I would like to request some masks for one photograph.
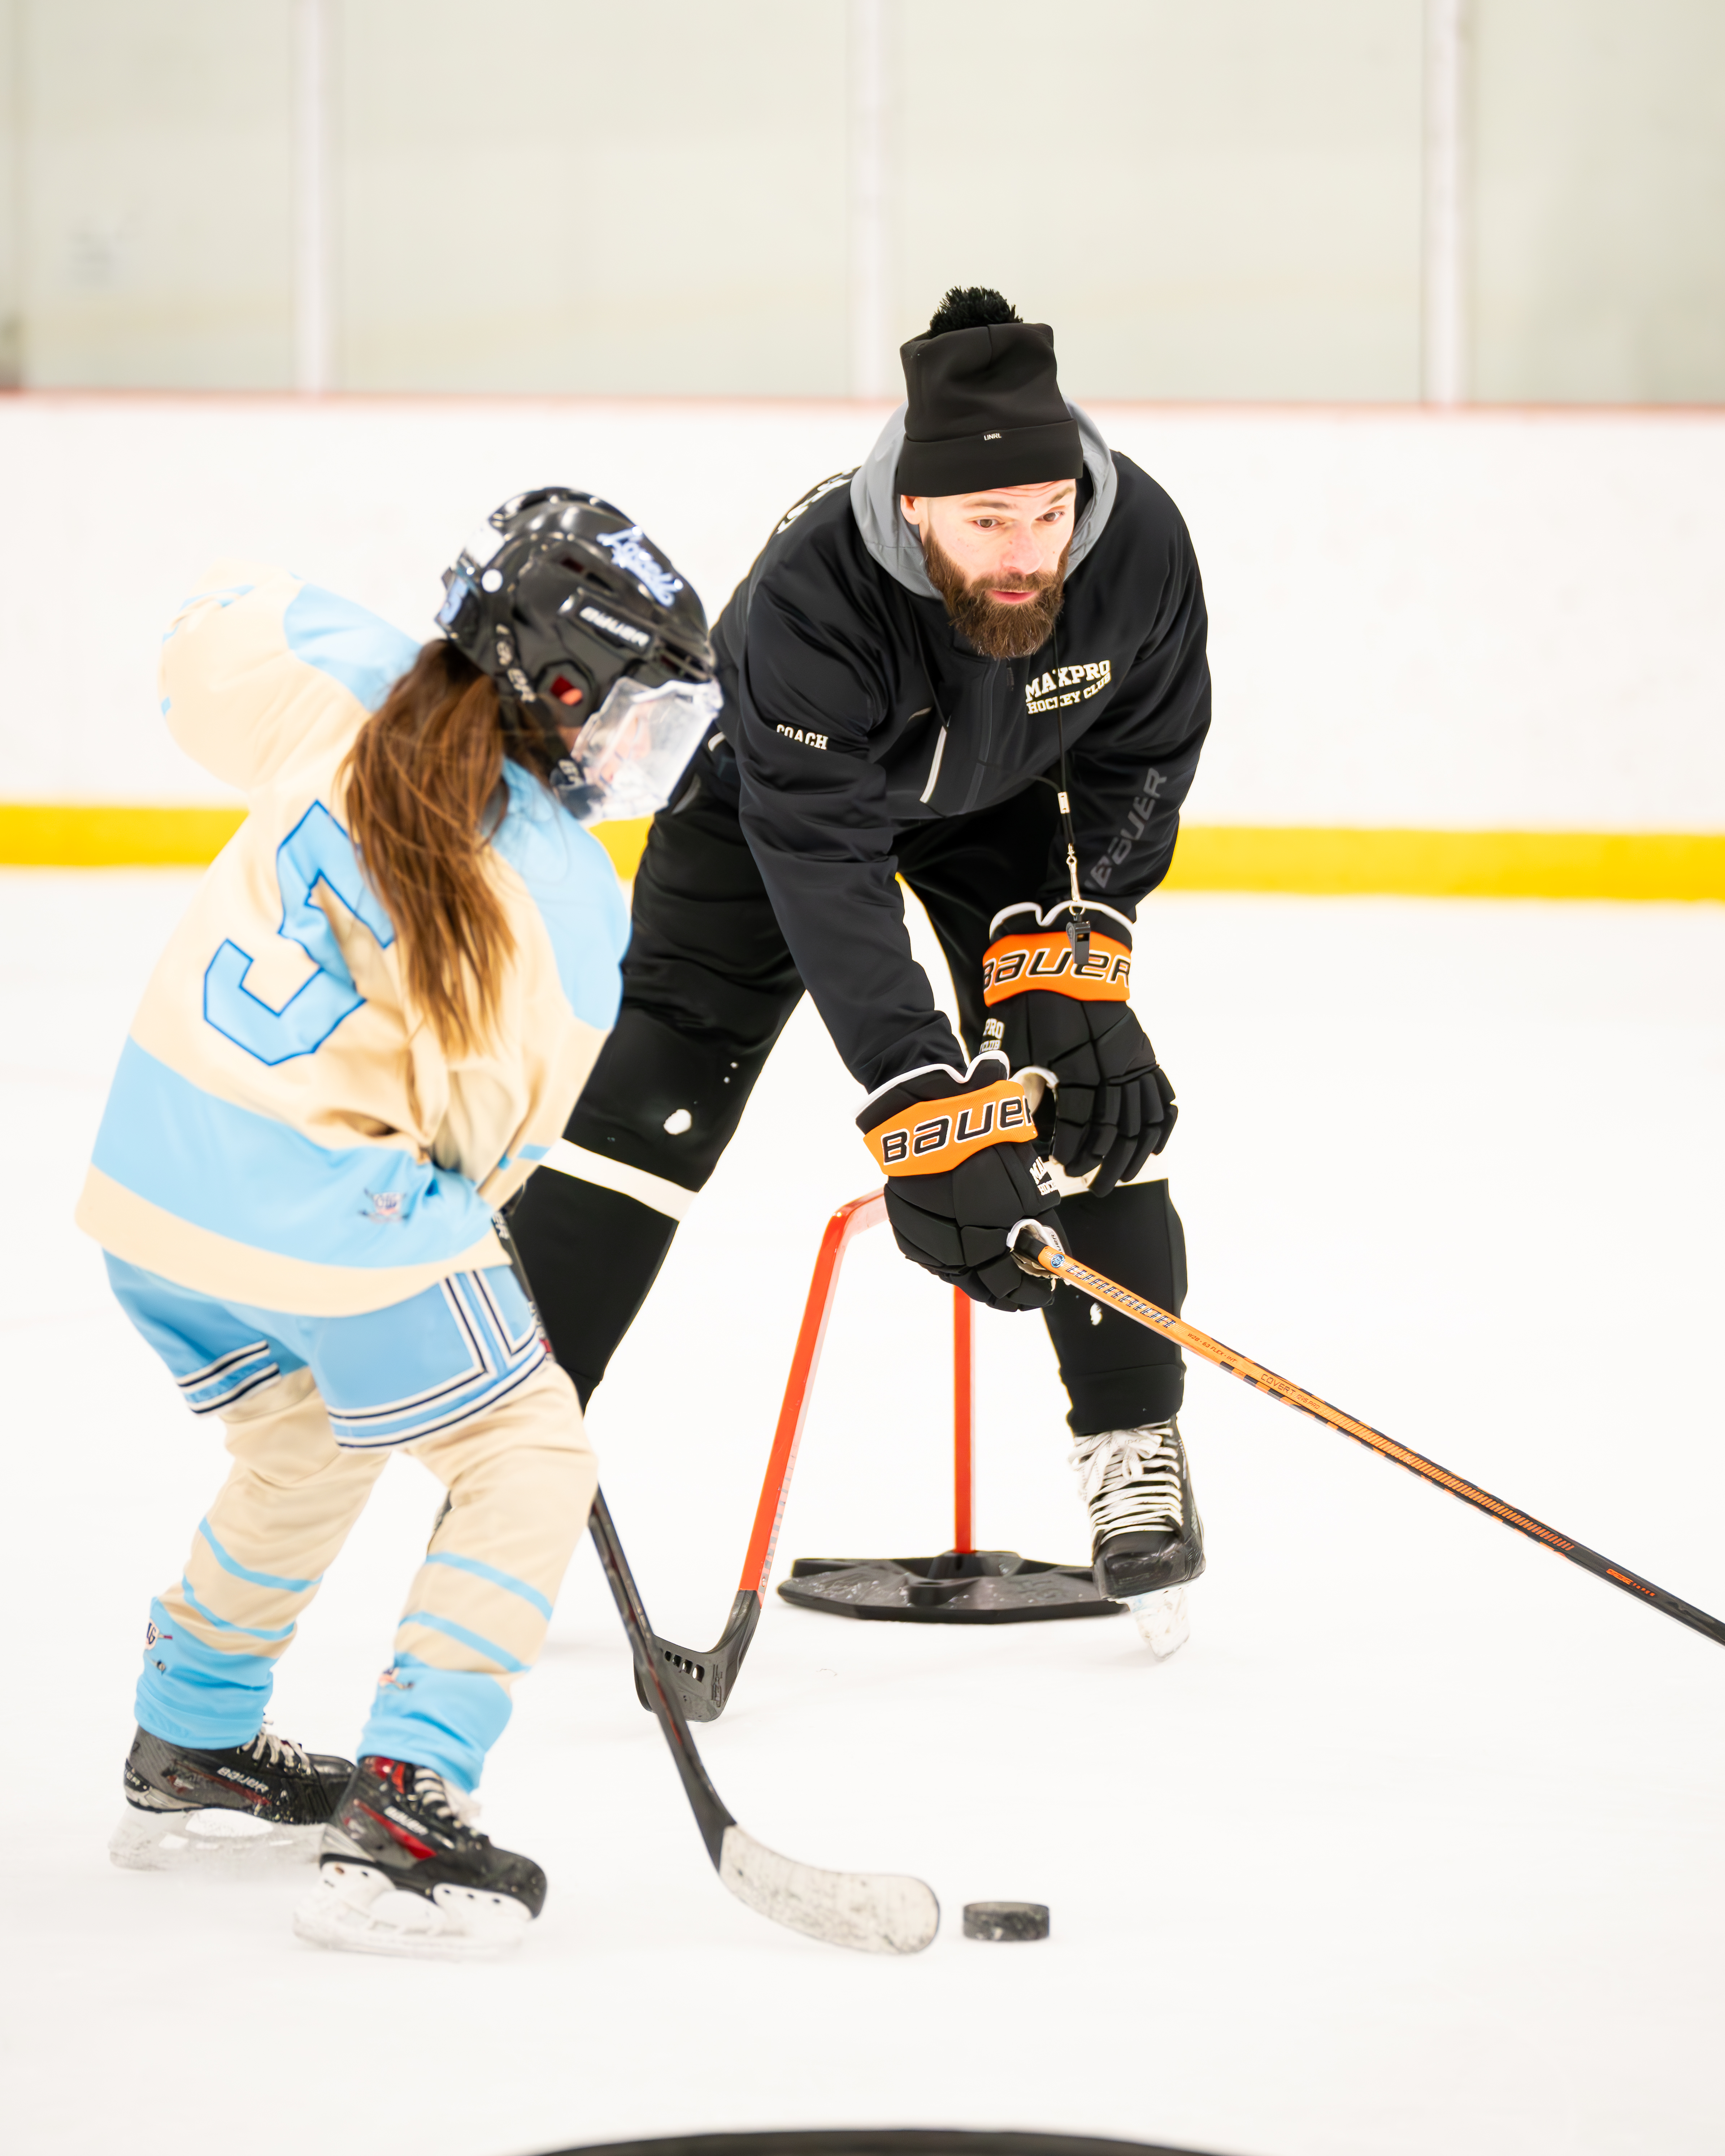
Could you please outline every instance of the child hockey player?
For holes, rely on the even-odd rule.
[[[104,1249],[113,1290],[196,1414],[218,1416],[233,1461],[177,1578],[151,1604],[115,1861],[152,1869],[236,1841],[320,1849],[320,1881],[295,1917],[300,1935],[325,1945],[454,1956],[495,1952],[517,1940],[547,1892],[540,1866],[474,1830],[466,1799],[511,1712],[510,1686],[533,1663],[597,1481],[572,1385],[549,1357],[491,1220],[557,1137],[617,1012],[627,916],[608,860],[580,824],[655,807],[717,708],[706,621],[696,594],[629,521],[595,497],[554,488],[517,497],[493,515],[447,577],[442,637],[421,648],[354,605],[279,570],[223,564],[182,608],[162,651],[163,711],[177,741],[249,799],[249,819],[209,871],[150,982],[121,1057],[78,1214]],[[354,1763],[306,1751],[264,1726],[275,1667],[393,1450],[411,1450],[447,1487],[449,1501],[412,1587]]]

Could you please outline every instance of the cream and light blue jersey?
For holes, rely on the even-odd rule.
[[[208,769],[247,796],[248,819],[207,874],[150,981],[124,1049],[78,1210],[78,1222],[113,1255],[191,1289],[283,1312],[334,1317],[383,1308],[452,1275],[504,1262],[490,1219],[557,1138],[617,1012],[628,912],[608,856],[531,775],[506,763],[507,804],[490,845],[515,949],[497,995],[498,1021],[485,1048],[452,1060],[408,1003],[393,924],[363,877],[346,824],[338,770],[364,720],[417,654],[414,642],[361,608],[275,568],[220,563],[171,624],[161,660],[162,710],[174,737]]]

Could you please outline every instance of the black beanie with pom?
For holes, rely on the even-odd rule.
[[[1052,328],[1025,322],[993,291],[953,289],[932,321],[929,333],[901,347],[908,398],[905,439],[896,473],[897,492],[942,496],[1081,477],[1083,467],[1081,434],[1059,389]]]

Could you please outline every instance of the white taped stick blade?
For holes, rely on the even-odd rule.
[[[939,1925],[937,1897],[924,1882],[905,1875],[870,1875],[823,1870],[796,1861],[762,1845],[734,1825],[725,1830],[718,1873],[723,1884],[744,1903],[769,1920],[824,1942],[865,1952],[897,1954],[920,1953],[933,1941]]]

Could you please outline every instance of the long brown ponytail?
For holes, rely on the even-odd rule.
[[[495,685],[449,643],[429,642],[362,728],[342,767],[348,824],[363,870],[395,926],[406,988],[449,1055],[482,1050],[495,1029],[500,978],[514,953],[514,942],[488,858],[486,822],[501,781],[505,744]]]

